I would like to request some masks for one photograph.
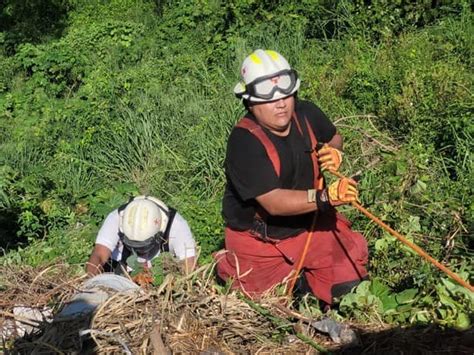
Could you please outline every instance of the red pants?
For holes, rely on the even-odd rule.
[[[218,275],[224,280],[233,279],[232,287],[241,289],[251,296],[256,296],[284,281],[292,273],[302,254],[308,233],[304,232],[296,236],[276,242],[266,242],[252,235],[250,231],[237,231],[226,227],[225,234],[225,245],[226,249],[215,254]],[[340,215],[330,217],[330,220],[318,221],[317,226],[303,264],[303,272],[312,291],[318,298],[329,304],[332,304],[332,286],[346,282],[360,280],[366,276],[367,272],[365,267],[368,257],[367,243],[361,234],[351,230],[349,222]]]

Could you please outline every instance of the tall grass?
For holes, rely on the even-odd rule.
[[[63,229],[65,219],[42,209],[52,201],[72,216],[70,229],[77,221],[96,224],[99,217],[122,202],[131,193],[152,193],[181,210],[190,223],[207,256],[218,247],[222,237],[221,199],[225,182],[223,165],[228,134],[243,112],[242,104],[232,95],[242,61],[254,48],[274,49],[282,53],[298,71],[302,81],[299,97],[313,101],[325,111],[345,137],[345,160],[343,171],[347,176],[362,170],[361,190],[363,202],[381,216],[441,257],[449,254],[445,242],[456,232],[457,250],[462,250],[467,236],[465,225],[473,221],[472,196],[472,99],[471,44],[472,24],[470,10],[417,30],[408,27],[398,34],[370,36],[374,33],[357,23],[353,6],[347,2],[325,8],[314,4],[299,12],[298,4],[275,4],[270,14],[260,2],[234,2],[232,6],[217,2],[195,4],[183,2],[155,5],[149,2],[127,0],[109,3],[76,1],[77,9],[70,15],[70,28],[54,43],[28,47],[15,58],[19,63],[13,86],[0,86],[0,96],[2,132],[13,132],[13,139],[0,147],[3,161],[15,172],[3,178],[3,203],[33,213],[53,231],[56,220]],[[351,209],[346,209],[357,229],[365,231],[374,253],[380,257],[373,270],[378,276],[393,267],[390,252],[396,253],[403,276],[416,272],[419,261],[403,254],[394,244],[384,249],[376,238],[388,238]],[[12,78],[10,60],[1,78]],[[395,285],[402,278],[392,271],[388,276]],[[86,215],[78,213],[78,203],[86,205]],[[26,142],[29,132],[38,132],[39,136]],[[54,237],[59,249],[67,246]],[[65,89],[57,91],[58,81]],[[327,26],[339,25],[330,32]]]

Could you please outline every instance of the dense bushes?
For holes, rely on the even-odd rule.
[[[179,209],[188,220],[201,245],[203,261],[223,242],[220,203],[224,182],[222,167],[228,133],[243,109],[231,94],[242,58],[255,48],[273,48],[283,53],[298,70],[303,82],[299,96],[315,101],[332,118],[346,138],[345,173],[349,175],[362,171],[361,187],[363,203],[387,222],[457,270],[469,271],[468,238],[474,221],[472,147],[474,126],[472,122],[472,15],[468,2],[348,1],[210,1],[160,2],[117,0],[111,2],[71,0],[46,2],[47,11],[57,8],[54,27],[45,28],[46,22],[11,22],[13,13],[28,14],[27,9],[9,1],[0,8],[0,19],[10,19],[0,27],[0,217],[1,246],[7,253],[2,262],[43,263],[61,255],[74,263],[85,262],[101,219],[133,193],[154,193]],[[346,209],[357,228],[365,232],[373,254],[371,272],[396,292],[417,287],[411,302],[424,302],[441,276],[353,210]],[[439,284],[436,296],[442,307],[455,308],[467,300],[451,285]],[[436,313],[428,317],[451,325],[466,316]],[[448,294],[463,299],[453,306],[446,305]],[[36,31],[11,33],[19,26],[30,26]],[[389,314],[388,321],[408,321]],[[376,292],[377,285],[358,293]]]

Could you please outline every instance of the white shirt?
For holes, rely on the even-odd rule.
[[[169,234],[169,252],[179,260],[196,256],[196,251],[195,242],[190,229],[185,219],[184,219],[177,211],[173,220]],[[112,260],[121,261],[123,246],[118,233],[119,229],[119,219],[118,208],[110,213],[104,221],[99,231],[95,242],[106,247],[112,252]],[[150,265],[150,260],[138,258],[139,263],[145,261]],[[156,258],[161,253],[159,252],[150,259]]]

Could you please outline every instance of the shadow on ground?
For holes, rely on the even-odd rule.
[[[434,325],[427,326],[416,326],[405,328],[395,328],[380,330],[371,330],[360,327],[355,328],[359,336],[360,345],[352,348],[344,348],[334,349],[331,353],[338,354],[474,354],[474,332],[473,327],[465,331],[458,331],[454,329],[443,329]]]
[[[353,328],[358,333],[360,342],[359,346],[347,348],[334,346],[326,346],[332,354],[440,354],[474,354],[474,332],[472,328],[465,331],[459,331],[452,329],[442,329],[433,325],[429,326],[418,326],[407,328],[395,328],[380,330],[368,329],[363,326]],[[76,354],[96,354],[95,345],[90,336],[79,336],[79,331],[87,328],[88,319],[74,321],[76,328],[72,327],[71,323],[67,324],[56,322],[51,324],[47,323],[35,333],[16,340],[12,347],[4,354],[29,354],[33,352],[39,354],[53,354],[57,353]],[[222,351],[213,348],[211,353],[207,350],[195,354],[228,354],[228,351]],[[328,342],[328,338],[324,339],[319,334],[315,340],[319,344]],[[302,348],[301,353],[307,353],[307,349]],[[67,329],[67,334],[62,333],[63,329]],[[169,353],[174,353],[171,348]],[[280,353],[272,351],[269,353]]]

